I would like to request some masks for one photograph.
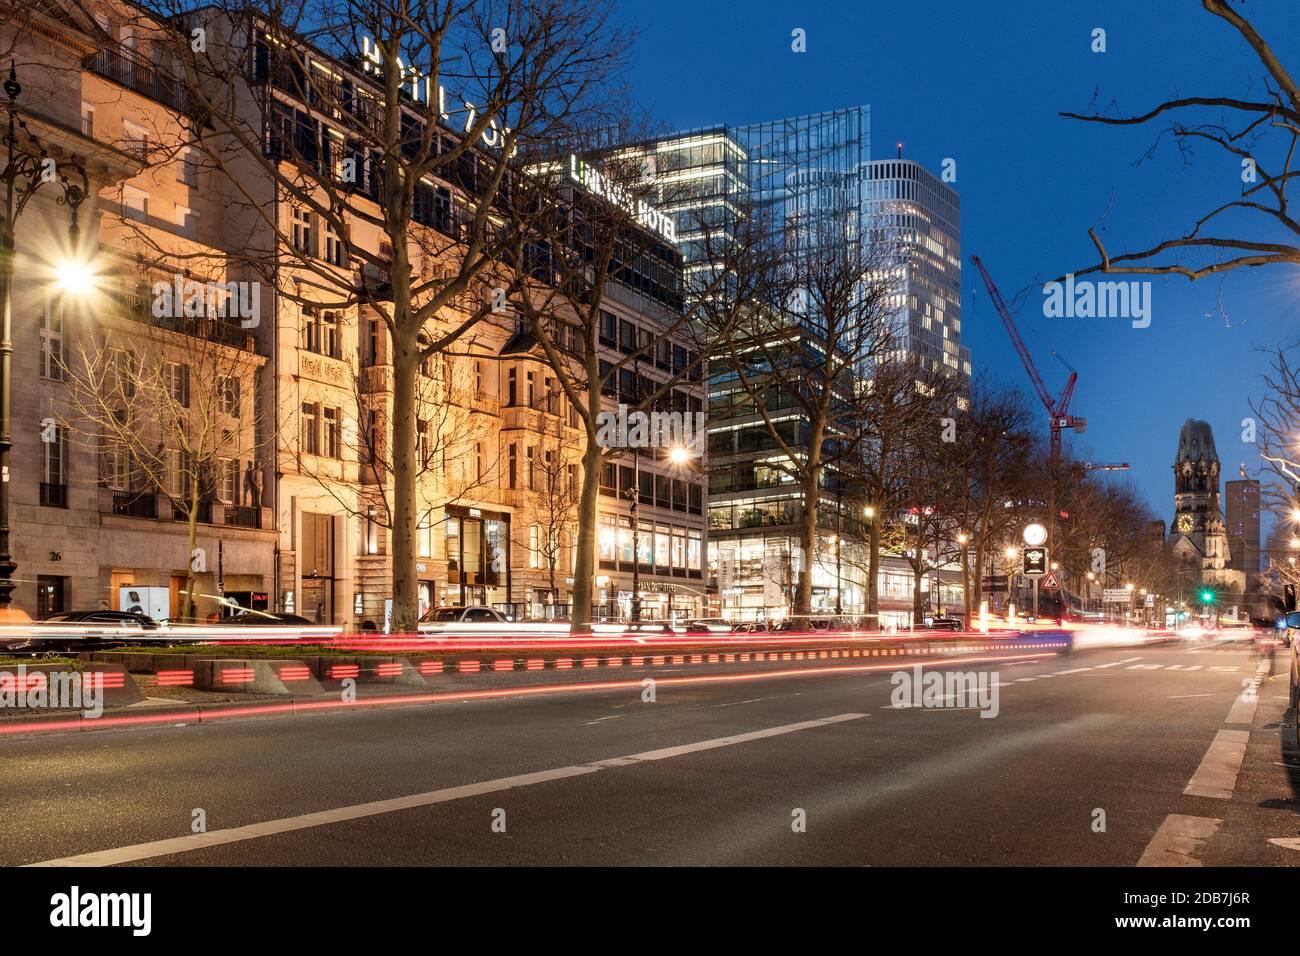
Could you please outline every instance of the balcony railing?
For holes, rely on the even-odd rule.
[[[67,485],[58,483],[41,482],[39,486],[40,505],[47,507],[67,508]]]
[[[148,518],[152,519],[157,517],[157,496],[151,492],[115,491],[113,495],[113,514],[131,517]]]
[[[261,529],[261,509],[253,507],[227,504],[224,509],[225,513],[225,524],[235,526]]]
[[[141,291],[116,295],[120,313],[128,319],[171,331],[250,352],[256,350],[256,340],[253,331],[242,327],[237,320],[215,316],[154,316],[152,304],[145,292]]]
[[[212,501],[200,501],[198,504],[198,510],[197,519],[199,523],[212,523]],[[188,516],[185,509],[173,502],[172,515],[174,521],[188,521]]]
[[[109,48],[90,55],[83,60],[83,67],[109,80],[160,103],[179,113],[202,120],[203,111],[184,86],[174,80],[159,73],[157,67],[122,48],[114,49]]]

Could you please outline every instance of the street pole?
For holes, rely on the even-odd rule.
[[[843,529],[842,490],[837,492],[837,532],[835,546],[836,570],[836,596],[835,613],[837,618],[842,616],[842,581],[841,560]]]
[[[6,164],[0,176],[5,188],[5,202],[0,230],[0,616],[9,610],[15,585],[14,574],[17,569],[10,546],[9,495],[9,457],[12,446],[11,416],[12,286],[14,273],[16,221],[43,182],[54,182],[62,191],[56,202],[69,207],[71,218],[69,232],[75,254],[78,237],[77,211],[89,192],[86,170],[75,160],[61,165],[78,176],[79,183],[72,181],[61,168],[56,179],[48,176],[50,157],[19,116],[16,100],[21,90],[12,61],[9,75],[2,86],[9,100],[4,106],[7,116],[4,140]],[[26,150],[19,146],[20,135],[31,143]]]
[[[630,511],[632,524],[633,559],[631,611],[633,622],[641,622],[641,597],[639,583],[639,520],[638,515],[639,493],[639,445],[633,445],[634,479],[631,497]],[[633,367],[635,387],[635,397],[639,407],[640,401],[639,354],[633,357]]]

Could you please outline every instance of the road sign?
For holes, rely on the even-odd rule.
[[[1128,589],[1124,588],[1106,588],[1103,593],[1103,600],[1107,603],[1130,603],[1132,592]]]
[[[1039,547],[1026,547],[1022,552],[1022,573],[1029,577],[1040,577],[1048,573],[1048,549]]]
[[[1060,590],[1061,586],[1055,572],[1049,572],[1044,578],[1039,586],[1048,590]]]

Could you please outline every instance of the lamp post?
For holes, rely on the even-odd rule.
[[[0,616],[9,613],[16,569],[10,549],[9,496],[9,455],[12,447],[11,416],[12,292],[14,270],[16,221],[41,186],[52,183],[62,193],[56,196],[57,204],[68,206],[71,216],[69,232],[74,248],[78,237],[78,209],[88,195],[89,183],[85,168],[77,160],[58,165],[20,116],[17,98],[22,91],[12,62],[9,74],[2,87],[7,97],[4,139],[5,165],[0,175],[4,191],[3,217],[0,221]]]

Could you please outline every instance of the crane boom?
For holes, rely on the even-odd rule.
[[[998,289],[978,256],[972,255],[971,260],[980,273],[991,300],[1007,332],[1013,343],[1037,393],[1050,415],[1056,415],[1050,394],[1030,354]]]
[[[1015,347],[1037,393],[1048,413],[1050,424],[1050,450],[1053,468],[1061,455],[1061,433],[1066,427],[1081,431],[1086,427],[1086,420],[1069,415],[1068,410],[1077,382],[1077,372],[1072,370],[1066,385],[1058,399],[1054,402],[1016,326],[1013,318],[996,285],[978,256],[972,254],[971,261],[979,271],[996,310]]]

